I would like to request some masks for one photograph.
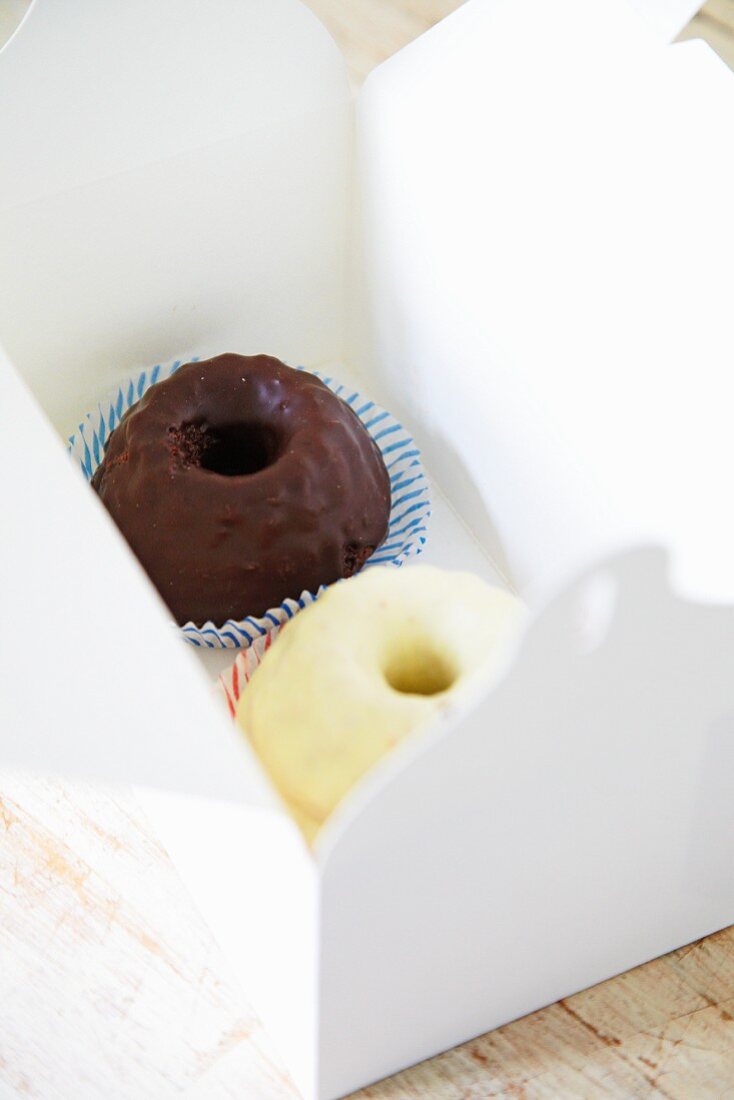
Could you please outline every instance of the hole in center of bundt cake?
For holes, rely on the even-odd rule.
[[[273,464],[277,454],[277,443],[275,435],[271,430],[262,425],[233,424],[209,430],[207,442],[202,454],[200,463],[202,468],[224,476],[238,476],[256,473]]]
[[[170,444],[175,458],[183,468],[200,468],[224,476],[242,476],[256,473],[273,464],[277,456],[278,446],[275,433],[264,425],[237,424],[214,427],[195,424],[186,424],[178,428],[169,429]]]
[[[449,662],[427,642],[409,643],[403,651],[392,653],[384,671],[385,678],[390,686],[398,693],[428,696],[438,694],[449,689],[455,681],[457,675]]]

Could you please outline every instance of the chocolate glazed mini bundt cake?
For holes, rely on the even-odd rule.
[[[311,373],[294,370],[273,357],[226,354],[206,361],[186,364],[164,381],[153,385],[112,431],[92,484],[179,623],[223,622],[261,614],[286,599],[356,573],[386,537],[390,507],[390,480],[378,448],[352,409]]]

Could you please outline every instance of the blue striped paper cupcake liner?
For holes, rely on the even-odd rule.
[[[391,414],[353,388],[340,383],[334,377],[315,370],[310,371],[353,409],[380,450],[390,477],[391,507],[387,538],[362,567],[401,566],[409,558],[422,552],[426,539],[427,524],[431,511],[429,487],[418,449],[410,435]],[[103,458],[106,442],[126,411],[134,405],[152,385],[169,377],[184,363],[192,360],[177,359],[142,371],[120,383],[109,396],[99,402],[94,410],[88,412],[69,441],[69,452],[88,483]],[[229,620],[220,626],[209,621],[201,625],[189,623],[180,628],[185,639],[195,646],[205,648],[246,648],[289,620],[301,609],[319,597],[323,588],[317,593],[304,592],[286,600],[260,617],[247,617],[241,620]]]

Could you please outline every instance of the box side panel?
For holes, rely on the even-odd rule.
[[[324,27],[300,0],[166,0],[127,0],[122,4],[101,4],[94,0],[35,0],[26,19],[0,56],[0,207],[17,205],[264,127],[276,127],[295,114],[331,107],[348,93],[344,59]]]
[[[611,3],[471,3],[378,69],[367,82],[358,104],[366,321],[362,328],[362,352],[372,363],[378,395],[418,420],[429,463],[440,471],[451,498],[511,571],[525,594],[553,585],[603,554],[640,541],[670,543],[678,553],[677,567],[688,588],[707,598],[734,595],[731,569],[732,533],[723,500],[734,455],[727,413],[732,401],[730,301],[734,300],[734,224],[729,213],[734,185],[734,147],[720,136],[732,130],[734,82],[725,66],[700,43],[655,47],[622,4]]]
[[[120,380],[138,370],[166,360],[231,351],[275,354],[294,364],[317,365],[322,359],[337,356],[342,345],[344,234],[351,106],[343,102],[328,109],[296,115],[271,127],[83,185],[0,214],[0,335],[11,357],[60,431],[70,435],[86,412]]]
[[[370,798],[324,854],[321,1003],[321,1096],[330,1099],[726,925],[734,918],[734,812],[728,786],[734,759],[734,701],[729,664],[734,642],[734,610],[681,604],[666,589],[661,555],[637,553],[604,567],[561,596],[531,628],[509,676],[451,733],[415,750],[415,760]]]
[[[225,953],[244,994],[264,1023],[278,1057],[282,1059],[305,1100],[318,1100],[315,1087],[316,1079],[317,942],[318,896],[315,866],[296,827],[280,814],[140,789],[135,793],[155,831],[169,853],[193,899]]]

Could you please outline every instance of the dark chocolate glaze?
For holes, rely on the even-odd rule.
[[[389,477],[379,450],[352,409],[313,375],[292,369],[273,357],[225,354],[204,362],[184,364],[171,378],[152,386],[112,432],[92,484],[178,622],[223,624],[227,619],[259,616],[282,601],[354,573],[386,537],[390,507]]]

